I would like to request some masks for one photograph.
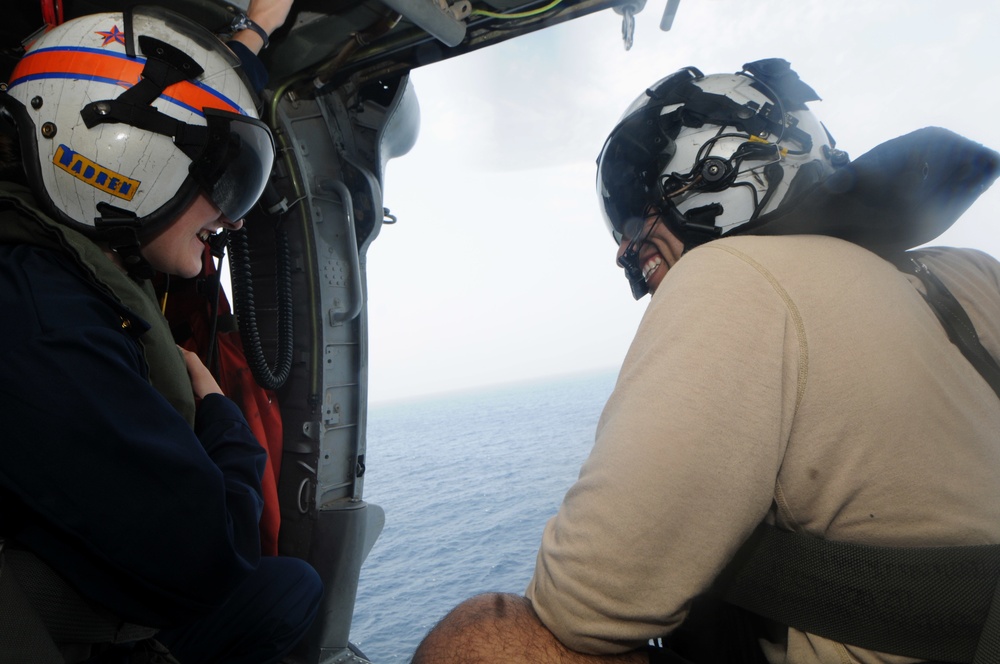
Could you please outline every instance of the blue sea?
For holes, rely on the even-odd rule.
[[[486,591],[523,593],[531,576],[542,528],[555,512],[591,448],[597,420],[614,384],[615,372],[597,374],[371,407],[369,414],[365,500],[382,506],[387,514],[385,528],[363,567],[350,639],[376,664],[407,663],[426,632],[460,601]]]

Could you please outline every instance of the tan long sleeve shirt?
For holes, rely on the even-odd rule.
[[[728,237],[690,251],[669,271],[649,305],[597,428],[594,448],[556,516],[546,526],[528,595],[544,624],[572,649],[593,653],[625,652],[673,629],[685,619],[688,601],[705,590],[759,521],[768,516],[784,528],[834,540],[890,546],[1000,543],[1000,400],[956,347],[917,290],[919,282],[870,252],[848,242],[822,236]],[[936,248],[926,261],[966,308],[987,350],[1000,359],[1000,263],[979,251]],[[767,648],[771,662],[826,663],[913,661],[879,655],[789,629],[787,643]]]

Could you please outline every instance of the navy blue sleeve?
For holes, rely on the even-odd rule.
[[[255,54],[244,44],[238,41],[233,40],[228,42],[228,46],[237,56],[241,60],[242,67],[250,82],[256,94],[260,94],[268,82],[268,74],[260,58]]]
[[[0,533],[39,555],[90,598],[112,609],[129,622],[159,626],[183,623],[219,605],[260,561],[258,521],[262,503],[260,481],[265,455],[236,406],[222,395],[210,395],[200,403],[194,430],[148,382],[146,366],[137,342],[124,330],[114,304],[84,282],[53,253],[28,247],[0,246],[0,432]]]

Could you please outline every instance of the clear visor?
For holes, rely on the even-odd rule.
[[[204,149],[199,157],[191,162],[190,171],[191,177],[228,219],[235,221],[243,218],[257,201],[263,192],[273,166],[275,152],[273,138],[267,126],[257,119],[225,111],[205,108],[204,113],[207,122],[208,138]]]

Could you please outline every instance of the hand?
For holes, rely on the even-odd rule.
[[[189,377],[191,381],[193,392],[198,399],[204,398],[207,394],[223,394],[221,388],[206,366],[205,366],[196,353],[187,350],[178,346],[183,355]]]
[[[251,20],[260,26],[270,35],[284,24],[290,11],[293,0],[251,0],[246,13]],[[243,30],[234,34],[233,39],[242,43],[255,53],[259,53],[263,46],[263,40],[252,30]]]

